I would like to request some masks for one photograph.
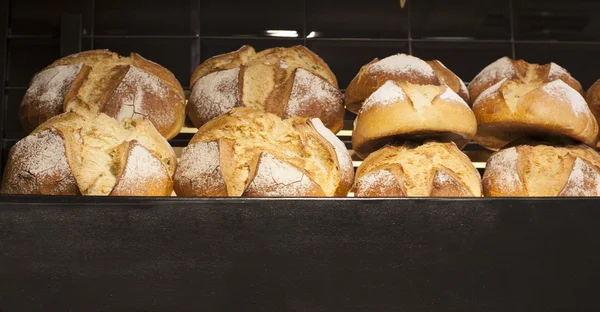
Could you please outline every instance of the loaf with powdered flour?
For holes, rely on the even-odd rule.
[[[475,101],[479,95],[489,88],[495,85],[503,79],[512,80],[516,80],[524,82],[532,81],[546,83],[559,79],[564,82],[579,93],[583,93],[583,89],[580,83],[564,68],[557,64],[552,62],[547,64],[542,65],[533,63],[529,63],[523,60],[514,60],[508,57],[502,57],[484,68],[470,83],[468,88],[471,100]]]
[[[34,76],[20,106],[19,117],[23,127],[28,133],[53,116],[72,110],[85,110],[95,113],[100,112],[119,120],[129,118],[150,120],[159,132],[167,139],[174,137],[182,128],[185,118],[185,96],[181,85],[169,70],[134,53],[127,58],[106,50],[93,50],[72,55],[59,59]]]
[[[336,78],[325,62],[310,50],[302,46],[296,46],[289,48],[272,48],[256,53],[251,46],[244,46],[237,51],[213,57],[198,66],[191,78],[191,92],[187,109],[188,116],[196,127],[200,127],[209,121],[230,111],[236,107],[247,107],[275,114],[282,118],[296,116],[321,119],[325,126],[335,133],[342,129],[344,116],[343,95],[339,90]]]
[[[456,197],[480,197],[482,193],[480,175],[467,156],[460,151],[454,143],[427,142],[423,144],[415,144],[408,142],[403,145],[388,145],[373,153],[366,158],[357,170],[353,190],[356,197],[405,197],[409,196]]]
[[[586,100],[590,109],[592,113],[596,119],[596,121],[600,120],[600,79],[599,79],[589,88],[586,94]],[[596,147],[600,149],[600,142],[598,142]],[[599,135],[600,137],[600,132]]]
[[[2,180],[1,191],[6,194],[75,195],[153,196],[170,196],[173,189],[172,176],[176,166],[177,158],[172,148],[148,120],[125,119],[118,121],[104,114],[82,114],[74,112],[68,112],[51,118],[41,125],[29,135],[18,142],[10,150]]]
[[[406,82],[388,81],[366,99],[355,121],[352,139],[353,149],[359,157],[363,158],[372,152],[392,141],[399,143],[406,140],[415,141],[435,140],[447,142],[454,142],[461,148],[465,146],[476,133],[477,126],[475,116],[466,102],[448,86],[424,85],[413,84]]]
[[[484,69],[470,84],[471,96],[476,97],[472,107],[479,124],[475,141],[486,148],[497,150],[512,142],[523,139],[558,139],[569,138],[593,146],[597,143],[598,125],[594,117],[581,93],[581,86],[563,69],[554,63],[543,65],[534,64],[503,58]]]
[[[345,97],[345,105],[347,109],[355,113],[358,113],[364,102],[369,96],[389,80],[399,82],[408,82],[413,84],[441,86],[439,85],[446,85],[461,97],[468,103],[470,102],[468,90],[461,79],[437,60],[425,61],[413,56],[404,54],[397,54],[385,58],[381,60],[376,59],[362,67],[359,72],[347,87]]]
[[[488,160],[483,177],[484,196],[600,196],[600,156],[594,149],[582,144],[578,145],[538,143],[529,143],[510,147],[494,153]]]
[[[198,130],[187,147],[183,149],[179,165],[175,173],[174,180],[175,193],[180,196],[253,196],[268,197],[329,196],[346,196],[352,184],[354,173],[352,162],[345,145],[317,118],[310,119],[295,117],[283,120],[276,115],[247,108],[235,108],[229,112],[210,121]]]

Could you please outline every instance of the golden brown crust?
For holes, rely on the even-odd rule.
[[[312,180],[306,171],[280,159],[266,152],[262,152],[251,160],[249,164],[251,169],[249,174],[248,181],[242,196],[247,197],[271,197],[275,196],[282,197],[306,197],[325,196],[325,194],[319,185]],[[283,176],[277,173],[285,173]]]
[[[67,160],[64,138],[61,132],[53,129],[49,129],[26,137],[13,146],[9,153],[2,181],[1,192],[5,194],[74,195],[79,194],[76,182]]]
[[[589,88],[586,94],[586,100],[592,113],[597,121],[600,120],[600,79],[599,79]],[[599,149],[600,145],[596,145]]]
[[[25,130],[30,131],[49,118],[67,111],[84,109],[93,112],[100,112],[107,106],[106,112],[120,120],[132,114],[134,105],[137,119],[146,114],[164,137],[171,138],[179,132],[185,119],[185,96],[181,86],[172,73],[163,67],[134,53],[129,57],[123,57],[107,50],[93,50],[72,55],[59,59],[36,75],[33,80],[21,105],[20,118]]]
[[[598,125],[582,96],[574,89],[559,79],[548,83],[537,80],[532,80],[523,83],[515,80],[508,80],[504,79],[481,94],[473,105],[473,111],[477,119],[478,126],[477,135],[475,139],[480,145],[496,151],[509,143],[524,138],[568,137],[592,146],[596,144],[598,132]]]
[[[192,143],[183,149],[180,162],[174,176],[174,188],[177,196],[220,197],[228,196],[227,186],[224,178],[223,169],[228,167],[221,164],[232,157],[233,149],[229,149],[227,144],[222,140],[216,141]],[[197,158],[202,156],[203,160]]]
[[[192,88],[188,108],[188,114],[195,126],[200,127],[210,120],[227,112],[236,107],[248,107],[273,113],[283,118],[295,116],[320,118],[331,130],[338,131],[342,128],[344,115],[343,96],[337,88],[337,80],[327,65],[315,54],[306,48],[299,46],[288,48],[272,48],[256,53],[252,47],[245,46],[237,51],[213,57],[200,65],[195,71],[192,77]],[[233,72],[238,72],[237,78]]]
[[[473,112],[463,100],[447,86],[434,86],[414,85],[406,82],[400,83],[389,81],[367,98],[356,120],[352,140],[354,150],[361,159],[393,140],[400,142],[407,140],[426,140],[433,139],[441,141],[452,141],[462,148],[475,134],[477,127]]]
[[[352,180],[352,162],[342,142],[317,119],[309,120],[303,118],[295,117],[283,120],[275,115],[247,108],[235,108],[230,112],[212,120],[199,129],[182,154],[181,161],[174,178],[177,195],[195,196],[195,195],[207,196],[346,196]],[[222,142],[226,140],[231,142],[230,147],[224,150]],[[318,192],[313,183],[318,186]]]
[[[121,143],[117,148],[114,164],[117,169],[117,180],[109,196],[170,196],[173,191],[173,183],[169,172],[153,154],[136,140]]]
[[[447,86],[464,99],[467,104],[471,104],[471,100],[466,86],[462,80],[453,72],[444,65],[438,60],[426,61],[434,70],[437,77],[440,83]]]
[[[373,170],[356,179],[353,189],[354,195],[356,197],[406,197],[407,193],[405,183],[404,173],[403,173],[401,164],[389,164]]]
[[[465,185],[461,183],[459,178],[452,172],[454,171],[448,169],[443,166],[439,166],[441,167],[434,169],[434,173],[431,177],[431,181],[430,194],[431,197],[472,197],[474,196],[468,189]]]
[[[469,97],[465,87],[461,79],[437,60],[427,61],[427,62],[412,56],[403,54],[396,54],[381,60],[376,59],[363,66],[349,85],[346,90],[345,106],[349,110],[355,113],[359,112],[365,100],[388,80],[399,82],[408,82],[412,84],[425,85],[447,85],[456,93],[460,95],[469,104]]]
[[[296,68],[288,79],[279,87],[275,89],[267,99],[265,109],[267,112],[275,114],[284,118],[288,118],[295,116],[309,118],[319,118],[332,132],[336,133],[340,131],[343,127],[344,118],[343,95],[339,90],[329,83],[323,78],[308,71],[302,68]],[[287,103],[282,106],[281,103]]]
[[[548,145],[540,143],[529,143],[497,151],[488,161],[483,179],[484,196],[600,196],[600,155],[592,149],[584,145]]]
[[[200,64],[194,71],[191,77],[190,87],[192,89],[197,80],[211,73],[218,71],[231,69],[246,64],[256,53],[253,47],[246,45],[235,51],[223,54],[212,57]]]
[[[127,120],[120,122],[103,114],[97,114],[84,111],[82,113],[70,112],[55,116],[42,124],[29,135],[17,143],[15,150],[9,158],[7,168],[12,166],[18,170],[6,169],[4,178],[8,185],[13,185],[11,193],[40,194],[58,194],[168,196],[172,191],[171,177],[175,169],[177,161],[174,151],[148,120]],[[23,175],[24,170],[29,172],[29,176]]]
[[[468,87],[471,99],[473,102],[486,90],[504,79],[518,81],[522,83],[537,81],[547,83],[559,79],[580,93],[583,93],[583,89],[580,83],[570,75],[570,73],[555,63],[541,64],[529,63],[523,60],[514,60],[508,57],[502,57],[489,65],[480,72],[471,82]]]
[[[427,142],[421,145],[408,143],[401,146],[395,145],[388,145],[368,156],[357,170],[354,190],[356,196],[441,196],[446,197],[481,196],[481,182],[479,174],[467,156],[465,155],[452,143]]]
[[[351,188],[354,180],[354,169],[351,157],[350,156],[344,143],[339,140],[332,131],[328,130],[320,119],[313,118],[304,123],[296,125],[296,128],[300,129],[314,135],[328,151],[336,166],[340,173],[340,180],[333,196],[346,196]]]

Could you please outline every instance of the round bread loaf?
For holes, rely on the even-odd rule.
[[[279,196],[283,197],[302,196],[346,196],[352,184],[354,172],[352,162],[344,144],[316,118],[310,119],[295,117],[283,120],[276,115],[247,108],[237,108],[209,122],[199,129],[181,155],[181,160],[174,177],[175,192],[180,196]]]
[[[34,76],[20,106],[19,116],[24,129],[29,132],[53,116],[73,110],[86,110],[94,113],[101,112],[111,117],[121,120],[128,118],[138,119],[147,118],[165,138],[169,139],[178,134],[182,127],[185,119],[185,97],[182,87],[171,72],[159,65],[145,59],[138,54],[132,53],[130,57],[123,57],[107,50],[92,50],[61,58]]]
[[[587,93],[586,94],[586,100],[590,109],[596,120],[596,121],[600,120],[600,79],[599,79],[589,88]],[[600,148],[600,143],[597,143],[597,147]]]
[[[467,156],[460,151],[454,143],[427,142],[421,145],[406,142],[403,146],[388,145],[370,155],[363,162],[356,172],[356,178],[353,190],[356,197],[394,197],[417,196],[448,197],[481,197],[481,177]]]
[[[453,141],[462,149],[476,133],[477,125],[473,113],[465,101],[447,86],[417,85],[405,82],[388,81],[366,99],[356,119],[352,138],[353,148],[357,155],[362,158],[393,140],[397,142],[404,140],[424,140]]]
[[[563,137],[570,138],[592,146],[596,144],[598,132],[598,125],[585,100],[578,90],[574,88],[561,79],[549,80],[547,73],[551,66],[528,65],[526,73],[514,79],[510,78],[503,78],[480,94],[476,99],[473,105],[473,111],[477,119],[478,126],[477,135],[475,141],[488,149],[497,150],[514,141],[525,138],[529,139]]]
[[[600,196],[600,155],[594,150],[584,145],[565,145],[523,144],[500,150],[492,155],[487,162],[486,168],[483,177],[484,196]]]
[[[383,85],[386,81],[390,80],[398,82],[408,82],[413,84],[428,85],[446,85],[465,100],[469,104],[469,95],[466,87],[462,80],[446,67],[439,60],[425,61],[410,55],[402,54],[396,54],[380,60],[376,59],[362,67],[359,72],[351,82],[346,90],[345,105],[347,109],[355,113],[358,113],[364,102],[369,96]]]
[[[104,114],[79,114],[72,111],[51,118],[41,125],[28,136],[17,142],[10,151],[2,180],[2,192],[8,194],[76,195],[169,196],[173,191],[172,175],[175,169],[177,158],[172,148],[149,121],[125,118],[120,122]]]
[[[312,52],[303,46],[296,46],[289,48],[271,48],[257,54],[251,46],[244,46],[237,51],[213,57],[198,66],[191,78],[191,92],[187,108],[188,116],[196,127],[200,127],[209,121],[232,110],[236,107],[248,107],[275,114],[282,118],[296,116],[321,119],[325,126],[335,133],[342,129],[344,116],[343,95],[338,89],[337,80],[325,62]]]
[[[479,95],[502,80],[514,80],[523,83],[533,82],[538,83],[548,83],[558,79],[564,82],[579,93],[583,92],[581,84],[575,79],[570,74],[567,70],[552,62],[547,64],[541,65],[533,63],[529,63],[523,60],[514,60],[508,57],[502,57],[486,67],[473,79],[469,85],[470,100],[475,101]]]

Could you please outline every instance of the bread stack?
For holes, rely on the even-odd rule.
[[[483,69],[473,80],[469,86],[470,97],[474,99],[473,108],[478,124],[476,140],[480,145],[493,150],[500,150],[488,160],[483,179],[483,187],[485,196],[600,196],[600,182],[598,178],[600,159],[596,152],[588,146],[595,146],[598,134],[598,125],[582,94],[582,87],[566,70],[554,63],[542,65],[528,63],[522,60],[515,61],[505,56]]]
[[[364,66],[350,84],[347,90],[346,104],[351,110],[359,108],[352,139],[353,148],[358,156],[365,159],[357,171],[354,190],[356,196],[481,196],[480,176],[468,158],[460,151],[476,133],[476,119],[466,101],[469,97],[462,81],[438,61],[427,62],[412,56],[400,54],[380,60],[376,60]]]
[[[34,76],[21,104],[19,115],[24,129],[32,133],[16,143],[10,151],[2,180],[1,192],[7,194],[152,196],[170,196],[173,190],[172,178],[177,164],[176,155],[166,139],[179,133],[185,118],[185,99],[182,87],[170,71],[132,52],[131,57],[123,57],[106,50],[94,50],[67,56],[56,61]]]

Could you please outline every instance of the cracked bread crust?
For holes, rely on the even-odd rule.
[[[473,111],[477,119],[478,129],[475,141],[486,148],[493,150],[498,150],[510,143],[521,139],[552,138],[569,138],[595,147],[598,134],[598,125],[585,100],[578,91],[560,79],[547,82],[534,72],[540,69],[531,67],[525,79],[515,80],[503,79],[480,94],[473,104]]]
[[[228,112],[237,107],[247,107],[275,114],[282,118],[294,116],[320,118],[326,126],[334,132],[338,132],[343,126],[344,109],[343,102],[343,94],[339,91],[336,78],[327,65],[316,54],[304,47],[298,46],[287,48],[272,48],[256,53],[252,47],[244,46],[237,51],[215,56],[199,65],[192,75],[190,97],[187,108],[188,115],[195,126],[200,127],[209,121]]]
[[[356,197],[474,197],[480,197],[482,193],[481,188],[481,177],[467,156],[460,151],[454,143],[427,142],[421,145],[406,143],[402,145],[388,145],[370,155],[363,162],[356,172],[356,177],[353,189]]]
[[[211,121],[199,129],[182,153],[181,160],[174,177],[175,191],[180,196],[346,196],[351,186],[353,178],[352,162],[342,142],[317,119],[309,119],[294,117],[283,120],[275,115],[247,108],[235,108],[230,112]]]
[[[177,159],[173,150],[149,121],[126,119],[120,122],[103,114],[83,114],[68,112],[54,117],[42,124],[31,134],[20,141],[11,149],[2,183],[2,192],[13,194],[57,194],[159,196],[169,196],[172,191],[172,175],[175,169]]]
[[[19,115],[23,128],[30,132],[46,120],[61,113],[73,110],[87,110],[93,113],[102,112],[119,120],[127,118],[139,119],[148,118],[165,138],[171,138],[179,133],[185,118],[185,97],[182,87],[171,72],[161,66],[133,53],[128,57],[122,57],[115,53],[105,50],[91,50],[61,58],[34,76],[21,104]]]
[[[468,103],[470,103],[468,91],[463,81],[438,60],[424,61],[418,58],[404,54],[397,54],[385,58],[381,60],[375,59],[362,67],[358,73],[348,86],[346,90],[345,105],[347,109],[355,113],[359,112],[365,100],[385,83],[389,80],[397,82],[408,82],[414,84],[425,85],[448,86]]]
[[[600,196],[600,155],[593,149],[584,145],[550,144],[534,142],[534,143],[523,144],[500,150],[492,155],[487,163],[483,178],[484,196]]]
[[[514,60],[508,57],[502,57],[484,68],[471,82],[468,88],[470,97],[473,102],[486,90],[504,79],[519,81],[523,83],[535,80],[546,83],[559,79],[564,82],[579,93],[583,94],[583,89],[580,83],[576,79],[572,77],[568,71],[557,64],[552,62],[547,64],[542,65],[533,63],[529,63],[523,60]]]
[[[419,85],[403,82],[388,81],[366,99],[357,117],[352,138],[352,147],[359,157],[364,158],[381,147],[392,141],[401,142],[406,140],[411,141],[424,141],[428,140],[449,141],[456,143],[460,148],[464,147],[475,134],[477,127],[475,116],[465,101],[447,86]]]
[[[596,121],[600,120],[600,79],[599,79],[589,88],[586,94],[586,101],[588,104],[590,109],[596,120]],[[597,143],[596,147],[600,149],[600,144]],[[599,132],[599,136],[600,138],[600,134]]]

